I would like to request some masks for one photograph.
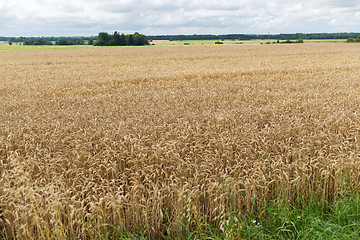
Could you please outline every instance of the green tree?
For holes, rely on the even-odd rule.
[[[140,34],[137,32],[135,32],[133,36],[133,39],[134,45],[149,45],[149,43],[148,39],[145,35],[141,34]]]
[[[132,46],[137,45],[150,45],[149,41],[147,36],[144,35],[137,32],[136,32],[132,35],[126,35],[122,33],[121,36],[116,30],[113,35],[110,35],[105,32],[99,32],[97,40],[93,44],[93,45],[98,46],[124,46],[128,45]],[[73,44],[77,44],[79,43],[75,43]]]
[[[56,41],[55,45],[69,45],[69,42],[65,39],[58,39],[60,40]]]
[[[127,41],[126,37],[124,33],[123,32],[120,36],[119,45],[122,46],[126,46],[127,45]]]
[[[108,46],[110,42],[111,38],[108,33],[104,32],[100,32],[98,35],[98,37],[96,43],[97,46]]]
[[[74,45],[84,45],[84,40],[80,39],[76,40]]]
[[[126,35],[127,45],[131,45],[130,46],[134,45],[133,35]]]
[[[355,40],[356,42],[360,42],[360,35],[358,35]]]
[[[111,39],[109,45],[114,46],[119,46],[120,44],[121,39],[120,41],[120,35],[116,30],[113,35],[110,36]]]

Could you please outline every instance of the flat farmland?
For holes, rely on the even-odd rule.
[[[262,220],[268,216],[260,210],[269,203],[284,200],[291,206],[301,206],[318,199],[328,203],[334,202],[343,191],[358,192],[360,173],[360,47],[356,44],[309,43],[288,45],[235,45],[211,46],[137,47],[0,51],[0,238],[37,239],[91,239],[120,238],[123,233],[141,233],[151,238],[190,238],[193,230],[205,235],[209,225],[220,231],[225,231],[230,219],[244,218]],[[241,226],[237,223],[235,231],[241,232]]]

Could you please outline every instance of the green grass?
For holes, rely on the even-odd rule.
[[[308,205],[301,207],[291,207],[284,201],[280,201],[276,203],[269,203],[263,212],[265,217],[258,219],[258,224],[252,224],[243,220],[242,237],[247,239],[358,239],[360,235],[359,208],[359,195],[349,196],[344,196],[333,203],[329,204],[322,201],[313,201]]]
[[[285,199],[280,199],[276,201],[268,203],[264,209],[260,212],[258,217],[252,216],[245,216],[245,217],[233,215],[229,222],[230,224],[224,228],[224,231],[215,230],[209,231],[206,237],[208,239],[305,239],[360,239],[360,233],[359,211],[360,203],[359,194],[354,195],[343,195],[333,203],[329,204],[320,200],[312,200],[307,206],[290,206]],[[201,238],[199,233],[194,233],[195,238]]]

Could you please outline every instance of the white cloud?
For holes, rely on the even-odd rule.
[[[76,1],[64,0],[0,0],[0,35],[12,36],[51,35],[94,35],[101,31],[111,32],[116,30],[127,33],[137,31],[147,34],[194,34],[211,33],[215,34],[238,33],[319,32],[359,31],[356,24],[360,17],[360,3],[355,0],[340,1],[336,0],[301,0],[297,1],[283,0],[270,0],[266,1],[254,0],[225,0],[221,1],[209,0],[180,0],[176,1],[164,0],[154,0],[150,1],[140,0],[80,0]]]

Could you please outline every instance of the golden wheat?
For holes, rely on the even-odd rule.
[[[166,232],[180,236],[183,230],[182,220],[187,219],[194,228],[201,222],[226,224],[230,210],[245,213],[254,209],[254,205],[281,198],[294,202],[306,201],[305,196],[319,197],[331,202],[342,189],[345,180],[357,189],[360,175],[360,93],[360,48],[354,45],[325,44],[174,47],[119,48],[1,51],[0,102],[0,222],[1,238],[38,239],[81,239],[98,236],[114,227],[136,233],[141,228],[154,238]]]

